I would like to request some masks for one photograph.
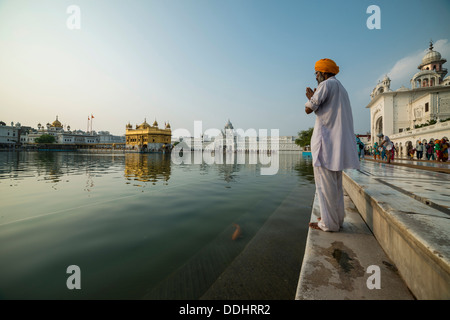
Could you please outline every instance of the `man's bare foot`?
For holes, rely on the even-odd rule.
[[[316,222],[311,222],[313,223],[309,223],[309,227],[314,228],[312,229],[322,230],[318,225],[318,223]]]

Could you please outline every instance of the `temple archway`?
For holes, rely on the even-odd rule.
[[[376,121],[375,126],[375,134],[377,135],[383,133],[383,117],[379,117]]]

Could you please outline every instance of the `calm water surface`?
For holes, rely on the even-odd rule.
[[[196,275],[192,271],[184,276],[200,284],[189,290],[188,298],[197,300],[245,247],[292,190],[299,190],[298,200],[302,209],[292,208],[306,223],[309,219],[314,189],[313,174],[310,159],[303,159],[299,153],[280,153],[279,172],[275,175],[265,176],[260,174],[261,164],[237,164],[235,159],[225,159],[224,164],[178,165],[171,161],[170,155],[156,154],[131,154],[121,155],[54,152],[0,152],[0,184],[1,200],[0,223],[0,299],[105,299],[178,298],[183,288],[167,288],[173,284],[167,280],[175,274],[182,278],[186,265],[198,266],[207,261],[211,252],[224,252],[208,262],[212,271]],[[81,290],[67,290],[66,282],[70,275],[65,272],[71,264],[81,268]],[[241,225],[242,237],[233,241],[231,237],[235,230],[234,223]],[[165,286],[164,296],[159,296],[161,286]],[[303,225],[298,230],[308,230]]]

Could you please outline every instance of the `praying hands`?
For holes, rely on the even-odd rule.
[[[316,89],[315,87],[314,91],[309,87],[307,87],[306,90],[306,96],[308,99],[309,101],[314,94],[316,90]]]
[[[309,101],[314,94],[316,90],[315,88],[314,91],[309,87],[307,87],[306,90],[306,97],[307,97]],[[305,110],[306,114],[309,114],[313,112],[313,110],[307,107],[305,107]]]

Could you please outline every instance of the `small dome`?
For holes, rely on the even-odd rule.
[[[146,122],[146,118],[143,123],[141,125],[137,126],[137,130],[138,128],[141,129],[145,129],[150,127],[150,125]]]
[[[441,54],[438,52],[430,49],[424,57],[423,56],[422,63],[424,65],[429,64],[435,62],[439,62],[441,59]]]
[[[157,123],[156,118],[153,124],[154,127],[158,127],[158,121]]]
[[[225,129],[234,129],[232,124],[230,120],[228,118],[228,121],[226,125],[225,124]]]
[[[59,122],[58,117],[59,116],[57,116],[55,121],[53,122],[51,126],[54,127],[58,128],[62,128],[62,124]]]
[[[422,63],[417,68],[422,70],[425,66],[436,63],[440,65],[446,62],[446,59],[442,59],[442,57],[440,53],[436,51],[433,50],[433,43],[431,40],[428,52],[425,55],[422,60]]]
[[[408,91],[409,89],[402,85],[403,86],[396,90],[399,91]]]

